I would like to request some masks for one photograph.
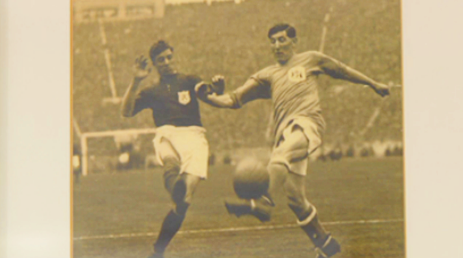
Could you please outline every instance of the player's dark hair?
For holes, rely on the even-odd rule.
[[[153,44],[150,49],[149,52],[150,57],[153,63],[155,62],[155,58],[161,53],[166,50],[169,49],[172,51],[175,49],[167,43],[167,42],[163,40],[159,40],[159,41]]]
[[[296,29],[292,26],[286,23],[280,23],[273,26],[273,27],[269,29],[268,34],[268,38],[271,38],[271,36],[277,33],[282,31],[286,31],[287,36],[290,38],[295,38],[296,36]]]

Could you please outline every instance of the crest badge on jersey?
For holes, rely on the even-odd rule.
[[[180,104],[186,105],[191,102],[190,92],[188,91],[180,91],[182,92],[178,92],[178,100]]]
[[[291,68],[288,72],[288,79],[292,82],[300,82],[306,79],[306,72],[304,67],[300,66],[298,66]]]

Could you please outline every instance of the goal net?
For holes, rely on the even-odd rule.
[[[94,132],[80,133],[81,171],[82,175],[85,176],[91,173],[112,172],[119,169],[124,169],[142,167],[147,166],[146,162],[153,159],[150,159],[153,154],[152,139],[155,132],[155,128],[149,128],[145,129],[134,129]]]

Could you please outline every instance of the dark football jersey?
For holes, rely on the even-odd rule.
[[[189,75],[178,74],[168,77],[162,77],[159,83],[157,84],[142,90],[138,93],[135,104],[134,115],[144,109],[151,109],[155,125],[158,127],[165,125],[184,126],[202,126],[198,100],[195,91],[195,85],[201,81],[200,77]]]

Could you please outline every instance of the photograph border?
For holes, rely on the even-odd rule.
[[[0,8],[1,57],[0,78],[2,85],[0,127],[1,158],[0,237],[0,256],[9,258],[32,257],[63,258],[73,252],[68,239],[72,228],[70,210],[72,172],[68,153],[71,149],[69,135],[71,129],[69,113],[69,88],[63,89],[70,81],[67,56],[69,35],[69,2],[60,0],[42,1],[40,7],[32,0],[0,0],[0,7],[7,6],[7,9]],[[459,197],[463,195],[462,180],[461,146],[463,142],[461,114],[463,107],[460,97],[463,93],[460,75],[463,39],[454,29],[463,27],[463,18],[460,13],[463,3],[456,1],[424,1],[402,0],[403,77],[404,91],[405,166],[406,204],[406,258],[446,256],[463,257],[463,251],[453,248],[461,244],[463,237],[459,231],[463,226],[463,209]],[[39,60],[41,65],[28,66],[29,60]],[[33,94],[35,98],[24,98],[23,90]],[[66,99],[57,105],[49,105],[43,103],[55,103],[56,99]],[[35,204],[46,202],[44,209],[38,209]],[[37,120],[45,114],[54,118]],[[33,83],[24,76],[36,76]],[[6,47],[8,56],[3,59]],[[432,106],[425,100],[433,100]],[[57,160],[51,161],[50,154]],[[57,133],[50,133],[52,127]],[[31,42],[36,43],[31,50]],[[65,133],[58,132],[66,128]],[[37,46],[42,51],[35,51]]]

